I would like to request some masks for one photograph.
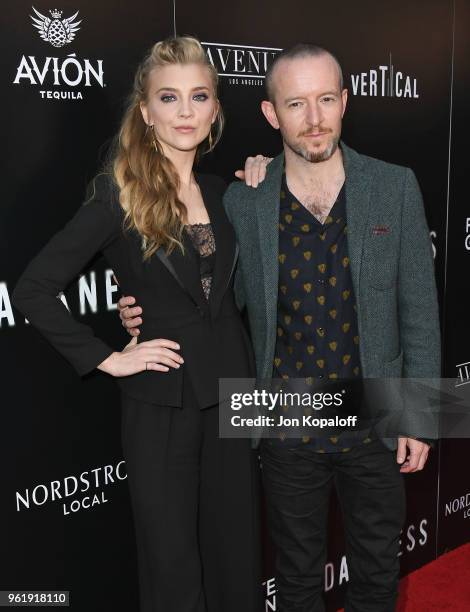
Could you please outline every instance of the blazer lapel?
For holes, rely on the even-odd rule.
[[[264,294],[266,309],[267,330],[274,329],[277,315],[278,284],[279,268],[278,256],[279,230],[280,191],[284,164],[284,154],[281,154],[272,161],[268,168],[268,172],[264,181],[257,189],[254,199],[256,206],[259,236],[260,254],[263,268],[264,282]]]
[[[199,261],[187,232],[183,232],[182,240],[185,252],[184,256],[178,246],[168,255],[162,247],[156,253],[162,263],[172,275],[181,287],[191,298],[194,303],[202,310],[207,310],[208,306],[203,291],[200,276]]]
[[[370,204],[370,175],[365,170],[360,155],[341,142],[346,179],[345,183],[347,223],[348,227],[348,247],[352,279],[356,297],[356,302],[359,309],[359,295],[360,275],[364,240]]]
[[[268,168],[268,173],[265,180],[257,190],[255,197],[259,233],[260,255],[263,266],[266,309],[268,318],[271,322],[276,315],[279,270],[278,265],[278,226],[281,183],[285,156],[281,154],[272,161]],[[341,142],[346,179],[345,185],[348,232],[348,246],[353,284],[357,296],[358,296],[363,245],[370,204],[370,175],[365,171],[360,155]]]
[[[238,251],[236,247],[236,240],[233,228],[225,215],[222,202],[222,194],[212,188],[204,175],[198,175],[194,174],[201,190],[202,195],[210,220],[215,240],[216,252],[214,269],[209,298],[209,305],[212,316],[216,316],[217,312],[235,266]]]

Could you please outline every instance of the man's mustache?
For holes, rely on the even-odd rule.
[[[324,133],[331,133],[334,131],[330,128],[326,128],[321,127],[315,128],[314,129],[313,126],[298,134],[299,137],[315,134]]]

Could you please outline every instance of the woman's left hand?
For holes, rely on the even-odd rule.
[[[240,179],[245,181],[246,185],[256,188],[265,178],[267,165],[271,162],[273,158],[263,156],[260,154],[253,157],[248,157],[245,162],[245,166],[244,170],[238,170],[235,172],[235,176]]]

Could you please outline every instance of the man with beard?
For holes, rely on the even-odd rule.
[[[292,380],[299,377],[313,384],[328,381],[351,381],[372,378],[434,378],[440,376],[440,342],[438,310],[431,244],[420,191],[412,170],[360,155],[340,141],[342,119],[348,98],[338,60],[326,50],[309,44],[300,44],[278,54],[266,77],[268,100],[262,102],[262,110],[269,123],[282,134],[284,152],[267,167],[266,178],[256,190],[242,183],[231,184],[223,200],[241,248],[236,283],[239,307],[246,306],[256,358],[258,379]],[[326,552],[327,518],[331,487],[334,482],[343,514],[350,581],[346,598],[346,612],[387,612],[395,609],[399,574],[399,538],[405,515],[404,474],[423,469],[430,445],[400,432],[392,443],[371,431],[345,431],[333,436],[266,437],[261,440],[260,451],[271,535],[276,549],[276,582],[280,612],[315,612],[323,610],[323,581]]]

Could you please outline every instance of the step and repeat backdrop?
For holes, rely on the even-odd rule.
[[[69,589],[74,611],[138,610],[136,555],[125,468],[121,453],[119,397],[113,381],[98,372],[81,381],[67,364],[12,307],[10,298],[15,282],[29,260],[83,202],[86,185],[100,167],[120,119],[138,61],[154,42],[173,33],[197,35],[220,76],[220,93],[227,120],[225,135],[214,153],[204,158],[201,169],[219,174],[229,182],[248,154],[276,155],[281,149],[280,137],[265,121],[260,110],[266,70],[278,51],[298,41],[314,42],[335,52],[342,65],[349,97],[343,132],[344,141],[362,153],[413,168],[423,191],[435,259],[444,345],[443,375],[461,384],[470,383],[470,344],[468,274],[470,258],[470,208],[466,195],[470,161],[467,153],[470,62],[468,31],[470,11],[464,0],[398,0],[314,3],[308,0],[221,3],[215,0],[142,0],[124,1],[61,0],[59,4],[7,0],[2,6],[2,72],[3,198],[0,216],[0,346],[2,370],[2,465],[0,519],[2,550],[0,589],[35,590]],[[470,539],[470,478],[465,467],[470,447],[465,438],[438,442],[424,471],[407,477],[408,516],[402,535],[400,554],[403,575]],[[61,297],[75,317],[91,326],[118,350],[128,341],[117,314],[118,289],[104,261],[95,258]],[[329,522],[330,546],[324,577],[329,610],[340,608],[349,576],[339,508],[333,497]],[[265,610],[276,610],[276,588],[272,573],[272,556],[268,536],[265,543]]]

